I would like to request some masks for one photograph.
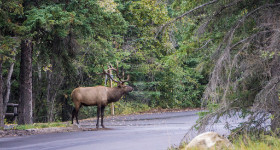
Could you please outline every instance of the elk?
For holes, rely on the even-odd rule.
[[[123,78],[119,76],[119,70],[117,66],[117,70],[111,66],[110,67],[106,72],[103,67],[103,75],[105,74],[109,76],[113,81],[117,83],[117,87],[113,87],[113,88],[103,86],[87,87],[79,87],[73,90],[71,94],[71,97],[73,102],[75,106],[74,110],[72,112],[72,125],[74,117],[76,117],[76,123],[79,124],[78,119],[78,115],[79,109],[83,106],[97,106],[97,120],[96,127],[98,130],[99,126],[99,118],[101,114],[101,125],[104,129],[105,127],[103,123],[104,111],[104,110],[106,106],[110,103],[119,101],[122,96],[134,90],[133,89],[133,88],[124,84],[130,80],[130,76],[128,75],[126,80],[120,80]],[[115,80],[109,73],[106,73],[110,70],[112,70],[116,72],[116,76],[118,77],[119,81]]]

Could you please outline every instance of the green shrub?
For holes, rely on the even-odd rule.
[[[141,112],[147,111],[151,109],[148,105],[148,104],[143,103],[136,101],[126,101],[128,102],[123,101],[119,101],[119,102],[114,103],[115,109],[115,113],[116,115],[121,114],[131,114]]]

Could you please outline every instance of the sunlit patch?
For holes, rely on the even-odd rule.
[[[118,12],[117,7],[118,5],[113,1],[115,0],[99,0],[98,3],[100,7],[105,8],[103,9],[107,12]]]

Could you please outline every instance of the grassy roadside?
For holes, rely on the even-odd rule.
[[[280,141],[279,137],[276,137],[268,135],[262,135],[257,139],[253,137],[244,136],[244,135],[233,141],[234,147],[234,149],[247,150],[280,150]]]
[[[124,102],[126,103],[120,102],[118,102],[114,103],[115,109],[115,115],[126,115],[137,114],[150,113],[154,113],[171,112],[190,111],[204,110],[203,109],[199,107],[200,108],[168,108],[154,107],[150,107],[148,104],[131,101],[129,102]],[[108,112],[107,110],[106,116],[110,116],[111,112],[110,108],[109,107],[111,106],[107,106]]]
[[[68,127],[69,125],[69,124],[61,122],[54,122],[50,123],[38,123],[23,125],[17,125],[10,129],[20,130],[35,129],[47,128],[54,127]]]
[[[280,150],[280,138],[278,137],[273,136],[269,135],[261,135],[261,136],[257,138],[253,136],[243,135],[237,138],[232,140],[233,146],[233,147],[227,149],[232,150]],[[172,147],[168,149],[170,150],[185,150],[185,148],[187,145],[187,143],[183,143],[181,146],[177,147]],[[193,150],[198,150],[196,149],[190,149]]]
[[[122,115],[133,115],[138,114],[153,113],[172,112],[187,111],[196,110],[200,110],[200,108],[187,108],[183,109],[179,108],[170,109],[154,108],[150,107],[146,104],[137,102],[128,102],[124,103],[116,102],[118,103],[114,103],[115,109],[115,116]],[[58,127],[69,127],[71,126],[70,121],[65,121],[67,122],[61,122],[41,123],[37,123],[24,125],[20,125],[10,124],[6,123],[6,125],[10,125],[14,127],[10,128],[10,129],[14,130],[18,130],[37,129],[45,128]],[[111,117],[110,106],[107,106],[106,109],[106,117]],[[94,109],[91,114],[96,114],[96,107],[92,107],[89,109]],[[83,118],[86,119],[90,119],[96,116],[92,116],[88,115],[87,118]],[[83,114],[79,114],[80,121],[81,120],[83,120],[80,116]]]

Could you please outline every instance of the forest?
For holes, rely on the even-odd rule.
[[[13,119],[4,115],[9,110],[7,103],[14,103],[19,104],[18,124],[31,124],[37,122],[69,121],[74,106],[70,96],[73,89],[80,87],[86,87],[100,85],[110,86],[105,77],[99,74],[109,65],[116,66],[126,75],[130,75],[129,85],[135,90],[115,104],[115,114],[125,114],[157,109],[207,108],[207,112],[200,113],[200,119],[195,129],[204,130],[207,125],[213,125],[222,116],[231,116],[235,114],[250,118],[233,131],[237,133],[269,130],[278,135],[280,134],[280,93],[280,2],[276,0],[0,0],[0,127]],[[96,107],[84,107],[79,114],[82,118],[94,117],[96,111]],[[111,114],[109,106],[105,113]],[[263,124],[269,120],[270,124]]]

